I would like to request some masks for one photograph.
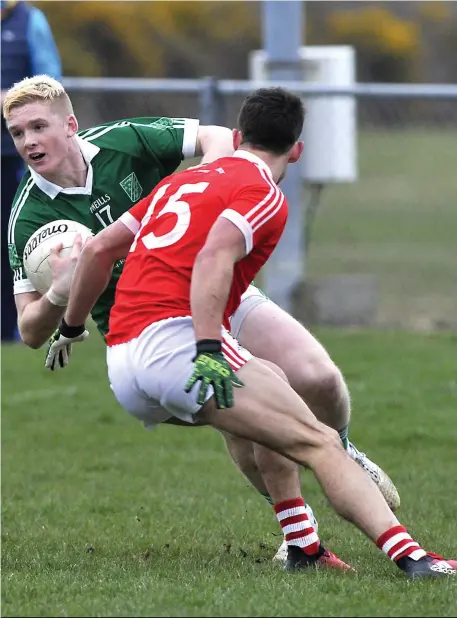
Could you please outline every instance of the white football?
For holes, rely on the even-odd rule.
[[[30,237],[25,247],[23,257],[23,261],[26,274],[36,291],[43,295],[48,291],[51,286],[52,280],[52,274],[48,259],[53,248],[61,242],[63,246],[60,256],[65,257],[71,253],[76,235],[81,234],[83,242],[93,235],[90,229],[79,223],[69,220],[56,220],[42,226]]]

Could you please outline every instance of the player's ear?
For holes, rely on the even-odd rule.
[[[296,142],[289,152],[288,164],[289,163],[294,163],[298,161],[303,151],[304,147],[304,143],[302,141]]]
[[[237,129],[233,129],[232,132],[233,140],[233,144],[234,150],[237,150],[241,144],[242,140],[242,132]]]
[[[78,129],[78,122],[74,114],[70,114],[67,118],[67,135],[68,137],[72,137],[77,133]]]

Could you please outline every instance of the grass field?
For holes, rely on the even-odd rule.
[[[75,349],[71,368],[57,375],[42,370],[43,350],[35,353],[20,346],[2,348],[2,616],[457,616],[457,581],[410,582],[356,530],[333,515],[310,473],[302,473],[306,496],[319,518],[321,536],[331,548],[359,570],[352,576],[324,572],[287,575],[270,561],[280,541],[278,526],[270,508],[246,483],[228,460],[220,437],[208,428],[191,430],[163,427],[149,434],[115,404],[107,384],[102,343],[94,332],[86,344]],[[413,334],[394,332],[360,332],[320,331],[320,337],[344,371],[352,392],[354,415],[351,438],[389,471],[402,495],[401,519],[428,549],[457,557],[456,489],[457,467],[457,429],[456,334]]]
[[[378,323],[419,328],[432,328],[444,323],[456,325],[457,287],[457,245],[456,241],[457,219],[457,149],[455,145],[455,131],[403,130],[394,131],[361,131],[358,142],[359,180],[353,184],[329,186],[324,189],[315,222],[307,267],[308,276],[312,278],[351,273],[368,273],[378,278],[380,291]]]

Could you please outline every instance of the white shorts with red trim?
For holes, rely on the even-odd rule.
[[[144,423],[146,427],[151,428],[173,417],[180,419],[188,423],[195,423],[201,406],[197,404],[198,384],[189,393],[185,393],[184,388],[194,369],[195,345],[195,336],[191,317],[178,317],[155,322],[145,329],[137,338],[125,343],[108,347],[107,352],[108,373],[111,387],[119,403],[132,415]],[[242,367],[252,356],[249,352],[240,346],[227,330],[222,327],[223,351],[225,358],[235,371]],[[208,390],[207,399],[213,396],[213,390],[211,386]]]

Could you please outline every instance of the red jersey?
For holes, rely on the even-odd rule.
[[[191,316],[190,289],[193,266],[197,255],[204,245],[210,230],[218,217],[225,217],[238,227],[245,237],[247,255],[235,264],[233,281],[224,316],[225,324],[239,306],[241,297],[275,248],[285,227],[288,211],[287,202],[282,192],[273,180],[270,168],[257,156],[245,151],[238,151],[231,157],[225,157],[207,165],[189,169],[166,178],[145,198],[120,217],[121,221],[136,235],[116,288],[115,301],[110,313],[109,330],[106,340],[109,346],[129,341],[139,336],[144,329],[152,323],[166,318]]]

